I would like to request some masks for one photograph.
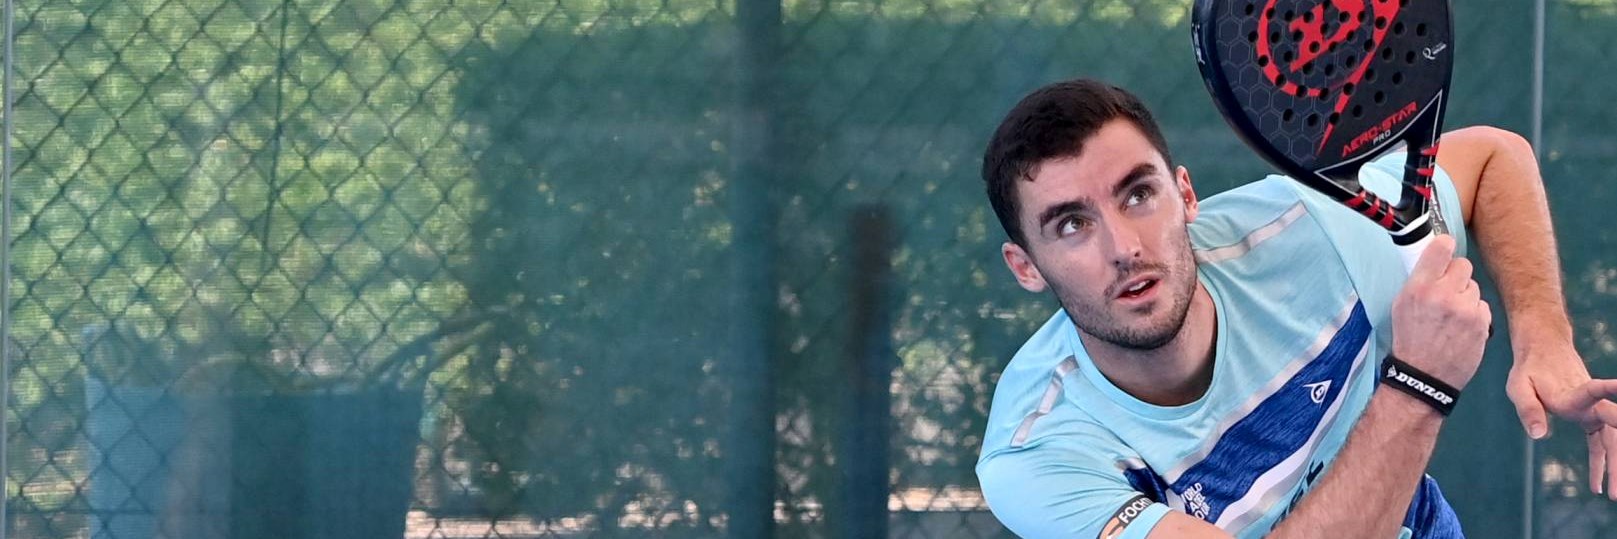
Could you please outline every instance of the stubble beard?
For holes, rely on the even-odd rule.
[[[1123,274],[1128,275],[1151,269],[1162,271],[1165,278],[1156,286],[1162,286],[1168,301],[1166,312],[1131,325],[1120,321],[1110,306],[1111,298],[1102,298],[1096,302],[1086,302],[1077,297],[1072,291],[1054,282],[1049,283],[1058,300],[1079,330],[1104,342],[1120,348],[1143,351],[1156,350],[1173,341],[1183,329],[1196,285],[1194,261],[1188,239],[1185,234],[1172,262],[1167,264],[1135,263]]]

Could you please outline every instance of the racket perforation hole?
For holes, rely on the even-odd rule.
[[[1247,35],[1249,43],[1256,43],[1258,40],[1258,33],[1255,29]]]
[[[1420,37],[1424,37],[1427,33],[1428,29],[1426,23],[1418,23],[1415,28],[1415,35]]]
[[[1291,10],[1287,10],[1283,17],[1284,21],[1289,22],[1293,21],[1296,17],[1295,12]]]
[[[1319,118],[1318,114],[1312,113],[1305,118],[1305,123],[1307,127],[1313,127],[1317,126],[1319,122]]]
[[[1334,126],[1339,122],[1340,118],[1340,114],[1334,112],[1330,114],[1327,120],[1328,124]]]
[[[1387,47],[1382,49],[1381,56],[1383,61],[1389,61],[1392,59],[1394,52],[1391,47]]]
[[[1377,91],[1373,96],[1373,100],[1375,104],[1383,104],[1386,100],[1386,96],[1385,92],[1381,91]]]
[[[1310,23],[1314,22],[1314,18],[1313,11],[1306,11],[1302,13],[1302,18],[1305,23]]]
[[[1373,40],[1365,40],[1363,43],[1363,48],[1366,54],[1369,54],[1373,52],[1376,44]]]
[[[1385,29],[1387,25],[1388,21],[1384,16],[1377,16],[1375,20],[1375,25],[1376,29]]]
[[[1320,52],[1321,45],[1319,41],[1310,42],[1308,46],[1310,53],[1314,53],[1316,54]]]
[[[1362,118],[1363,114],[1363,106],[1355,104],[1352,109],[1351,112],[1354,118]]]
[[[1259,67],[1267,67],[1270,61],[1269,57],[1266,55],[1260,55],[1258,58],[1257,63]]]
[[[1412,50],[1407,52],[1406,51],[1405,60],[1406,63],[1412,65],[1414,64],[1417,56],[1415,51]]]
[[[1394,86],[1399,85],[1403,82],[1403,76],[1401,72],[1397,72],[1395,71],[1392,76],[1391,80]]]
[[[1352,96],[1355,90],[1355,86],[1352,82],[1344,84],[1343,89],[1342,89],[1344,96]]]
[[[1338,21],[1344,24],[1348,22],[1352,17],[1348,12],[1344,11],[1339,12]],[[1360,13],[1362,17],[1364,12],[1362,10]]]
[[[1256,3],[1255,2],[1251,3],[1248,3],[1245,8],[1245,15],[1250,16],[1254,15],[1256,11]]]
[[[1285,64],[1290,64],[1295,58],[1295,52],[1290,50],[1282,52],[1281,62]]]
[[[1311,75],[1313,71],[1314,67],[1314,62],[1309,62],[1304,64],[1300,70],[1303,75]]]
[[[1289,123],[1295,118],[1295,114],[1293,110],[1289,108],[1282,111],[1282,122]]]
[[[1376,78],[1376,73],[1375,69],[1371,68],[1367,68],[1365,72],[1364,80],[1367,82],[1373,82]]]
[[[1405,32],[1405,24],[1401,21],[1394,24],[1392,30],[1393,34],[1400,36]]]
[[[1335,71],[1335,64],[1327,63],[1323,69],[1323,73],[1326,77],[1330,77],[1334,75]]]

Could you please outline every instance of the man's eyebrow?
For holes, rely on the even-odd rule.
[[[1141,163],[1129,171],[1112,189],[1112,194],[1114,198],[1121,195],[1128,189],[1141,180],[1158,172],[1157,168],[1154,164],[1148,163]]]
[[[1038,227],[1042,229],[1046,225],[1051,221],[1063,215],[1085,210],[1093,206],[1091,200],[1086,197],[1079,198],[1058,203],[1049,206],[1040,213],[1037,221]]]
[[[1094,204],[1092,200],[1086,197],[1083,197],[1057,203],[1049,206],[1038,215],[1037,222],[1038,227],[1042,228],[1051,221],[1065,214],[1082,211],[1091,208]],[[1154,164],[1148,163],[1141,163],[1133,168],[1118,181],[1112,189],[1112,197],[1121,196],[1126,190],[1142,180],[1158,172],[1158,168]]]

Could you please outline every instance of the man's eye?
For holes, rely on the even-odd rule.
[[[1126,201],[1126,206],[1136,206],[1150,199],[1155,194],[1153,188],[1141,186],[1131,191]]]
[[[1058,222],[1057,227],[1057,235],[1063,237],[1078,233],[1084,229],[1088,224],[1087,220],[1076,217],[1067,217]]]

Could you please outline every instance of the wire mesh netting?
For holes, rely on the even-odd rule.
[[[1043,83],[1079,75],[1107,79],[1143,96],[1205,197],[1267,173],[1210,107],[1190,54],[1187,0],[732,2],[681,0],[92,0],[15,2],[11,33],[12,201],[6,528],[15,537],[449,537],[714,536],[762,527],[782,536],[1002,537],[972,473],[997,372],[1055,304],[1017,289],[997,256],[1001,235],[977,179],[980,155],[992,127],[1018,97]],[[1602,67],[1617,44],[1617,4],[1609,0],[1549,1],[1543,109],[1533,108],[1533,5],[1516,1],[1456,5],[1459,60],[1450,126],[1490,123],[1528,134],[1542,112],[1541,150],[1581,350],[1597,375],[1617,376],[1617,247],[1599,219],[1617,196],[1599,180],[1617,165],[1616,111],[1603,100]],[[1432,467],[1474,537],[1617,537],[1617,507],[1588,494],[1583,440],[1569,424],[1529,450],[1502,389],[1511,351],[1501,335],[1443,439]]]

